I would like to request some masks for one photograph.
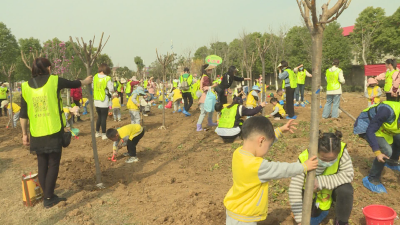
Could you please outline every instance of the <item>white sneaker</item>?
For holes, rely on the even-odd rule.
[[[128,152],[124,153],[123,152],[123,156],[126,157],[130,156]]]
[[[97,131],[95,135],[96,138],[101,137],[103,136],[99,133]]]
[[[124,162],[129,163],[137,162],[140,160],[136,157],[130,157],[129,159]]]
[[[105,133],[104,133],[101,135],[102,139],[103,140],[107,140],[108,139]]]

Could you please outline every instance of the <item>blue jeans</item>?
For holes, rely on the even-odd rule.
[[[150,101],[154,99],[155,99],[157,98],[153,95],[155,94],[150,94],[151,98]]]
[[[382,137],[377,137],[378,142],[380,149],[381,152],[392,159],[397,160],[395,161],[399,160],[400,152],[400,134],[396,134],[398,135],[393,136],[393,143],[392,145],[388,144],[386,140]],[[369,181],[372,183],[376,184],[380,183],[380,180],[381,174],[385,164],[380,162],[375,158],[373,162],[372,167],[369,174]]]
[[[305,101],[304,100],[304,93],[305,85],[303,84],[297,84],[297,86],[295,92],[295,99],[297,103],[299,100],[301,94],[301,102]]]
[[[204,103],[200,103],[200,109],[201,111],[197,124],[202,124],[203,121],[207,113],[204,109]],[[208,121],[212,121],[213,113],[214,112],[209,112],[208,115]]]
[[[322,117],[326,119],[327,118],[330,116],[331,112],[331,105],[332,107],[332,118],[338,118],[339,116],[339,111],[340,99],[341,95],[339,94],[337,95],[327,95],[326,98],[326,103],[323,110]],[[333,102],[333,107],[332,105]]]

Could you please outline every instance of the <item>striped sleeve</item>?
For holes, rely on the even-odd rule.
[[[283,136],[283,134],[280,128],[277,128],[273,131],[275,131],[275,138],[276,138],[274,142],[279,141],[277,140]]]
[[[289,187],[289,201],[294,217],[294,218],[297,223],[301,223],[302,217],[302,206],[303,202],[302,196],[302,192],[305,178],[304,173],[301,174],[296,176],[292,178]]]
[[[320,190],[323,189],[327,189],[332,190],[341,185],[352,182],[354,175],[354,171],[351,159],[347,149],[344,149],[344,151],[341,159],[339,168],[338,173],[331,175],[324,176],[324,175],[317,176],[318,185]]]

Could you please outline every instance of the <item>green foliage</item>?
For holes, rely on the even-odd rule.
[[[194,55],[194,59],[198,59],[203,60],[204,63],[204,59],[209,55],[209,49],[205,46],[201,46],[203,47],[198,48],[195,53]]]
[[[136,56],[134,59],[135,65],[136,63],[137,69],[138,71],[142,71],[145,66],[141,57],[140,56]]]
[[[352,41],[354,45],[354,50],[359,56],[359,63],[364,64],[362,57],[362,52],[365,51],[365,59],[367,64],[373,64],[377,62],[381,57],[383,53],[379,45],[375,40],[379,37],[382,32],[382,26],[385,19],[385,10],[379,7],[375,8],[371,6],[366,8],[361,12],[356,20],[355,26],[353,32],[350,36]]]
[[[4,23],[0,22],[0,68],[5,67],[5,68],[9,68],[13,62],[14,63],[15,63],[19,55],[19,47],[17,41],[15,37],[11,32],[11,29],[7,28],[7,27]],[[0,79],[5,79],[5,75],[1,74]]]
[[[288,32],[285,38],[285,42],[287,47],[287,55],[288,55],[287,59],[291,67],[296,67],[300,64],[303,64],[305,69],[312,72],[311,59],[311,40],[309,32],[306,26],[301,26],[303,27],[297,26],[293,26]]]
[[[339,59],[340,63],[339,67],[343,69],[344,73],[350,69],[351,65],[352,51],[351,47],[350,40],[342,35],[343,30],[338,22],[334,21],[334,22],[328,24],[324,32],[323,41],[323,46],[322,73],[332,66],[332,61],[335,59]]]
[[[384,54],[392,55],[396,57],[400,57],[400,28],[399,30],[400,24],[400,6],[393,15],[386,17],[383,21],[383,23],[380,30],[377,34],[377,37],[374,42],[374,45],[379,46],[382,50]]]

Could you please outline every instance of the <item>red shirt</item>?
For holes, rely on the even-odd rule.
[[[72,89],[70,90],[70,94],[73,99],[73,100],[78,101],[81,99],[82,99],[82,88],[80,87],[78,88]]]

